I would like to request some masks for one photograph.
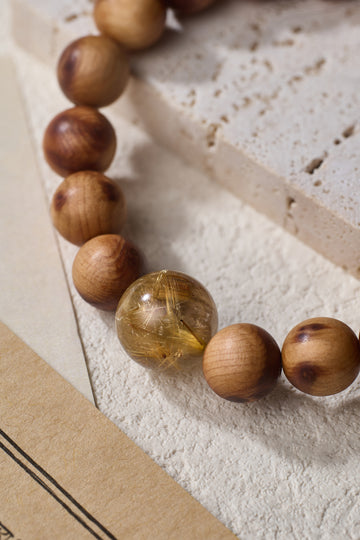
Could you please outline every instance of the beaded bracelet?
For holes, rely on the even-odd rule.
[[[272,336],[254,324],[234,324],[216,333],[218,323],[216,306],[209,292],[196,280],[182,273],[164,270],[142,276],[142,260],[137,248],[118,234],[127,217],[125,199],[117,184],[102,174],[109,166],[115,154],[116,136],[112,125],[97,109],[115,101],[123,92],[129,77],[129,66],[124,49],[133,50],[145,48],[156,42],[164,31],[167,7],[173,8],[179,15],[195,13],[209,6],[215,0],[96,0],[93,17],[102,35],[83,37],[71,43],[63,52],[58,64],[58,79],[63,92],[76,106],[57,115],[46,128],[43,145],[45,158],[54,171],[66,178],[55,192],[51,205],[52,222],[62,236],[80,247],[74,261],[72,270],[74,285],[83,299],[99,309],[114,311],[118,337],[128,355],[143,366],[180,369],[203,357],[203,371],[206,381],[216,394],[229,401],[248,402],[262,398],[274,388],[283,368],[286,377],[299,390],[314,396],[325,396],[341,392],[354,381],[360,371],[360,343],[353,331],[341,321],[329,318],[309,319],[295,326],[286,337],[281,351]]]

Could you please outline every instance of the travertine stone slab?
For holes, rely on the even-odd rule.
[[[300,0],[296,2],[223,0],[213,9],[181,24],[169,17],[169,29],[161,44],[133,59],[134,80],[125,97],[118,105],[119,110],[143,123],[156,137],[191,163],[199,167],[241,197],[336,263],[348,268],[355,275],[360,275],[360,220],[358,186],[360,163],[358,149],[360,137],[358,125],[360,106],[358,87],[360,82],[360,2],[353,1]],[[95,30],[91,17],[92,4],[88,0],[13,0],[14,35],[22,46],[48,62],[54,63],[63,45],[71,39]]]

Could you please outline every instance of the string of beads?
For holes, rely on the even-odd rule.
[[[137,248],[119,234],[126,218],[125,198],[117,184],[102,174],[111,164],[116,148],[116,134],[110,122],[97,110],[116,100],[124,92],[130,73],[126,51],[143,49],[155,43],[164,32],[167,8],[172,8],[180,16],[196,13],[210,6],[215,0],[97,0],[94,9],[94,19],[101,34],[85,36],[71,43],[63,52],[58,63],[57,75],[60,86],[66,96],[75,106],[56,115],[46,129],[43,144],[45,158],[52,169],[65,178],[56,191],[51,204],[51,213],[54,225],[63,237],[80,247],[73,264],[73,279],[75,287],[84,300],[102,310],[116,311],[115,319],[118,337],[129,356],[144,366],[179,369],[203,358],[203,373],[211,389],[224,399],[239,402],[254,401],[267,395],[275,386],[283,369],[288,380],[301,391],[316,396],[335,394],[347,388],[357,377],[360,367],[360,343],[353,331],[341,321],[329,318],[315,318],[302,322],[290,331],[283,344],[282,351],[269,333],[256,325],[243,323],[234,324],[217,332],[218,320],[216,306],[209,292],[196,280],[182,273],[167,270],[143,275],[142,259]]]

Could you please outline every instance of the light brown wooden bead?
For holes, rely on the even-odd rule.
[[[105,171],[111,163],[116,149],[116,134],[110,122],[94,108],[83,106],[79,106],[66,110],[55,116],[46,129],[43,141],[43,149],[46,160],[52,169],[60,175],[64,177],[81,170],[90,170]]]
[[[286,337],[282,350],[283,367],[285,375],[294,386],[305,393],[316,396],[325,396],[335,394],[344,390],[352,383],[359,373],[360,365],[360,346],[359,341],[353,331],[343,322],[330,318],[314,318],[303,321],[293,328]]]
[[[126,218],[126,205],[124,196],[117,184],[99,172],[93,171],[81,171],[71,175],[62,182],[54,194],[51,205],[51,214],[54,225],[62,236],[74,244],[80,246],[93,237],[104,234],[120,232]]]
[[[166,0],[166,4],[170,7],[177,11],[179,15],[190,15],[196,13],[205,9],[211,5],[216,1],[214,0]]]
[[[214,336],[206,347],[203,360],[203,370],[206,381],[215,393],[227,400],[238,402],[248,402],[257,400],[268,394],[274,387],[281,372],[281,357],[280,350],[274,339],[264,329],[252,324],[234,324],[223,329]]]
[[[72,274],[74,284],[81,297],[96,308],[107,311],[114,311],[122,295],[131,283],[140,277],[142,265],[141,257],[137,249],[120,235],[110,235],[96,236],[83,245],[78,252],[73,263]]]
[[[61,88],[69,100],[78,105],[85,105],[95,107],[103,107],[115,101],[123,93],[129,78],[129,67],[126,54],[116,42],[105,36],[93,36],[89,35],[76,40],[68,45],[60,57],[57,70],[58,80]]]
[[[118,42],[129,49],[141,49],[149,47],[157,41],[161,36],[165,27],[166,13],[166,9],[162,0],[97,0],[94,9],[94,16],[95,22],[100,31]]]

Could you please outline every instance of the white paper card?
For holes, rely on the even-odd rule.
[[[57,371],[91,401],[93,400],[90,382],[65,277],[34,156],[24,110],[12,63],[7,57],[0,57],[0,72],[1,76],[0,95],[0,319],[5,323]]]

